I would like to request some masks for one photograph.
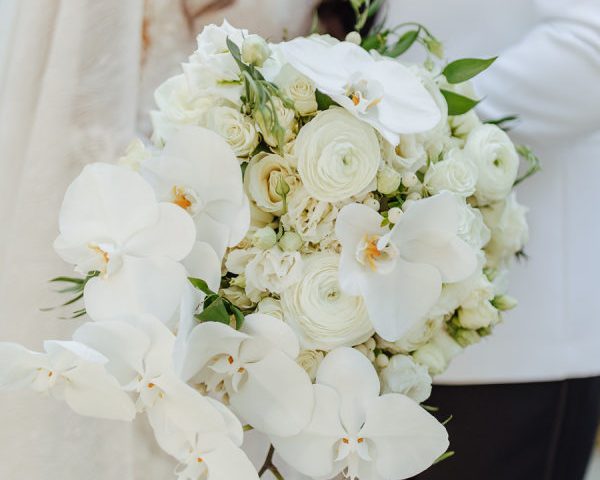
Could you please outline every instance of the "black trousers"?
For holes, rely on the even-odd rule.
[[[442,421],[452,415],[452,420],[446,425],[450,436],[450,449],[456,452],[454,456],[435,465],[416,478],[420,480],[580,480],[584,477],[589,458],[593,448],[600,411],[600,377],[561,381],[520,384],[462,386],[434,386],[432,395],[426,404],[440,408],[434,415]]]

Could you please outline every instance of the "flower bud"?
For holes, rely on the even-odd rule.
[[[431,375],[437,375],[443,372],[447,366],[447,361],[442,351],[433,343],[425,344],[413,353],[413,357],[416,362],[427,367]]]
[[[380,202],[374,198],[370,197],[367,197],[363,202],[363,204],[376,211],[378,211],[380,207]]]
[[[359,45],[361,44],[362,38],[359,32],[355,31],[352,31],[347,34],[345,38],[345,41]]]
[[[371,337],[366,341],[364,343],[366,347],[370,350],[374,350],[376,347],[376,343],[375,339]]]
[[[297,251],[302,247],[303,242],[301,237],[297,232],[288,231],[283,234],[279,241],[280,248],[284,251],[290,252]]]
[[[262,66],[269,57],[271,52],[269,46],[263,38],[255,34],[249,34],[244,40],[242,46],[242,59],[245,63],[254,65],[258,67]]]
[[[377,189],[380,193],[385,194],[390,194],[394,192],[399,188],[401,181],[401,174],[392,168],[385,164],[378,172],[377,177]]]
[[[420,200],[422,197],[423,196],[419,193],[417,192],[413,192],[408,195],[407,196],[407,200]]]
[[[403,212],[399,207],[392,207],[388,212],[388,218],[389,222],[394,224],[398,223]]]
[[[402,176],[402,185],[408,188],[413,187],[419,182],[419,180],[415,173],[411,172],[405,172]]]
[[[388,366],[390,362],[388,356],[382,353],[380,353],[376,358],[375,360],[376,366],[380,368],[384,368]]]
[[[481,337],[476,331],[467,329],[461,329],[463,328],[457,330],[453,337],[454,339],[460,346],[465,347],[476,343],[480,341]]]
[[[253,240],[253,244],[257,247],[261,249],[266,250],[273,246],[277,243],[277,239],[276,232],[272,228],[267,226],[259,229],[254,233]]]
[[[516,299],[508,295],[497,295],[492,301],[493,306],[500,311],[504,311],[512,309],[516,307],[518,303]]]

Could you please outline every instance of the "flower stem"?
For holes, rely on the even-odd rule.
[[[270,471],[274,477],[278,480],[285,480],[283,476],[273,462],[273,457],[275,450],[272,444],[270,447],[264,463],[258,473],[259,479],[268,471]]]

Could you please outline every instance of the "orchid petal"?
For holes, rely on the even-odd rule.
[[[214,291],[218,291],[221,279],[221,260],[211,245],[205,242],[197,241],[194,245],[188,256],[183,260],[183,264],[186,268],[189,276],[202,279],[207,283],[209,288]]]
[[[84,292],[84,303],[88,314],[95,320],[100,320],[126,314],[151,313],[163,321],[168,321],[171,317],[179,304],[187,283],[186,272],[182,265],[166,258],[140,258],[125,256],[120,270],[107,278],[97,277],[93,278],[87,282]]]
[[[101,418],[130,421],[136,416],[136,410],[134,404],[129,395],[122,390],[117,380],[108,374],[103,365],[81,362],[74,368],[62,374],[68,381],[65,386],[64,397],[66,403],[77,413],[81,415]]]
[[[60,212],[59,222],[61,235],[71,243],[84,243],[106,239],[122,243],[135,233],[158,220],[159,214],[154,193],[150,185],[138,174],[126,168],[102,163],[95,163],[85,167],[82,172],[67,189]]]
[[[0,389],[5,390],[14,390],[26,387],[33,382],[38,372],[38,368],[48,368],[49,364],[47,358],[44,354],[31,351],[19,344],[8,342],[1,342],[0,345],[0,376]]]
[[[413,477],[428,468],[449,447],[448,435],[444,427],[438,421],[415,402],[406,396],[398,394],[386,394],[372,401],[368,406],[366,422],[360,434],[374,444],[377,454],[374,459],[377,472],[384,478],[404,479]]]
[[[225,423],[227,435],[236,446],[241,446],[243,442],[244,436],[243,428],[239,420],[231,410],[219,401],[209,397],[205,397],[209,402],[221,415]]]
[[[209,452],[202,454],[202,459],[206,463],[208,470],[208,475],[207,480],[258,480],[258,475],[254,466],[243,451],[231,443],[228,447],[226,444],[221,444]]]
[[[297,358],[300,349],[298,339],[292,329],[283,321],[269,315],[258,313],[246,315],[241,331],[253,337],[258,337],[263,338],[269,341],[273,348],[277,348],[294,360]]]
[[[317,384],[313,386],[314,390],[314,408],[311,421],[298,435],[287,437],[271,436],[272,442],[278,454],[291,466],[305,475],[315,478],[329,478],[335,476],[334,465],[334,444],[346,434],[340,422],[339,416],[340,404],[340,397],[334,389],[327,386]]]
[[[380,391],[380,383],[376,372],[370,361],[361,353],[353,348],[341,347],[330,352],[320,364],[317,374],[317,383],[328,386],[336,390],[341,400],[340,418],[345,428],[349,433],[357,433],[364,422],[367,406],[370,401],[378,396]]]
[[[158,222],[136,233],[127,241],[125,253],[141,257],[152,256],[165,256],[176,261],[183,259],[191,250],[196,236],[195,225],[189,215],[181,208],[176,205],[168,203],[162,203],[158,205],[160,214]]]
[[[186,381],[190,380],[205,367],[210,360],[217,355],[224,354],[228,354],[237,357],[241,343],[249,337],[245,334],[237,331],[226,325],[216,322],[204,322],[194,328],[189,336],[183,362],[182,361],[180,376]]]
[[[248,374],[236,392],[230,392],[230,404],[233,410],[244,420],[258,430],[268,434],[287,436],[297,434],[308,424],[313,407],[313,393],[311,381],[305,371],[294,361],[282,352],[278,350],[272,350],[260,361],[243,365]]]
[[[231,232],[232,232],[230,227],[212,218],[211,216],[204,212],[199,212],[194,219],[196,225],[197,239],[210,245],[215,251],[219,258],[223,258],[226,250],[230,242]]]

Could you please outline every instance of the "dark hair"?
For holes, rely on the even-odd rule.
[[[349,1],[350,0],[323,0],[317,8],[320,22],[326,32],[342,41],[348,33],[354,31],[357,20],[355,12]],[[359,33],[364,35],[368,33],[372,27],[375,21],[375,16],[371,16]]]

